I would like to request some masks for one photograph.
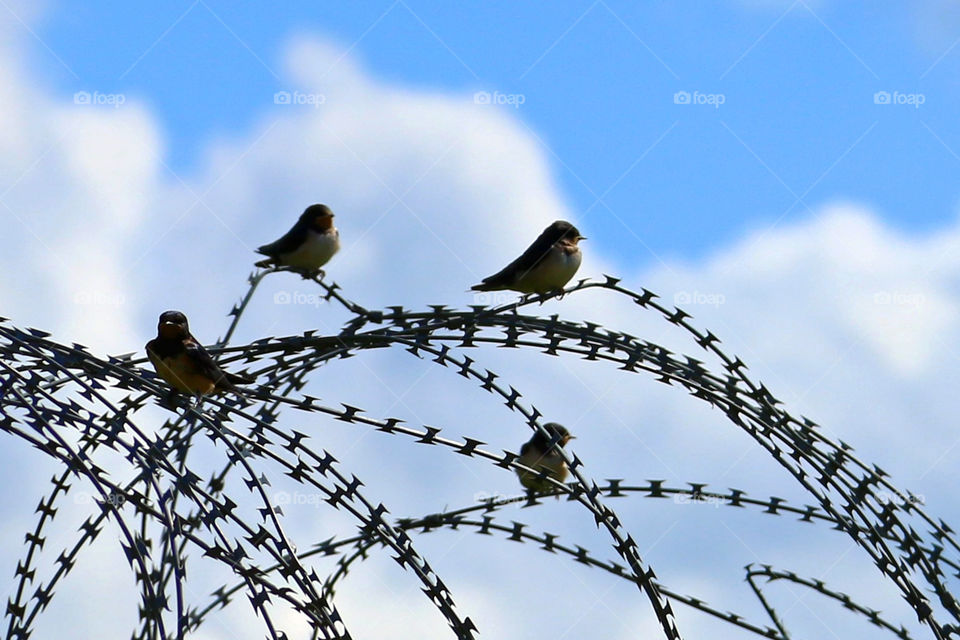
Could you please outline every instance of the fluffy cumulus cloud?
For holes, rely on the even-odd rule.
[[[894,443],[901,455],[890,461],[906,474],[953,473],[938,461],[955,443],[947,398],[958,345],[958,246],[960,234],[955,226],[924,237],[912,237],[888,228],[869,209],[849,204],[825,205],[814,218],[790,227],[761,231],[724,250],[706,264],[662,269],[650,277],[678,299],[689,299],[693,314],[723,335],[730,348],[750,363],[755,375],[767,381],[787,402],[828,426],[833,434],[864,447],[879,446],[870,451],[879,459],[886,458],[884,449]]]
[[[792,301],[807,302],[801,296],[822,302],[819,307],[833,314],[837,332],[861,342],[882,367],[908,377],[921,376],[935,364],[950,331],[957,323],[956,291],[949,274],[956,271],[956,232],[923,239],[906,239],[881,225],[873,214],[862,207],[839,205],[825,207],[820,218],[800,227],[784,230],[778,233],[760,233],[716,259],[710,286],[747,289],[773,284],[775,288],[762,301],[777,304],[786,312]],[[791,344],[783,343],[784,349],[791,349]],[[773,295],[778,290],[788,295]]]
[[[110,353],[141,349],[160,310],[181,307],[202,339],[212,342],[225,325],[223,314],[241,293],[257,246],[284,232],[304,204],[323,200],[335,208],[344,248],[327,270],[350,296],[369,306],[473,303],[468,286],[510,259],[553,218],[568,218],[589,229],[565,204],[551,171],[549,156],[512,110],[474,103],[471,96],[391,85],[376,78],[334,44],[315,37],[294,40],[287,59],[289,105],[265,95],[262,120],[251,130],[211,144],[204,167],[194,175],[173,176],[164,166],[162,135],[154,114],[131,98],[118,109],[76,105],[32,87],[9,47],[0,66],[0,162],[7,180],[0,201],[7,232],[0,236],[6,270],[17,275],[0,283],[5,315]],[[640,268],[591,240],[581,275],[620,274],[634,287],[646,286],[692,310],[699,325],[712,328],[790,408],[806,413],[927,497],[931,511],[952,518],[945,484],[956,480],[949,453],[957,445],[948,401],[957,342],[960,226],[912,238],[884,226],[877,213],[856,205],[835,203],[804,222],[762,230],[700,263]],[[719,488],[738,485],[756,495],[779,492],[805,500],[783,473],[715,412],[652,380],[574,361],[486,349],[471,356],[502,374],[548,415],[562,419],[578,434],[577,451],[595,477],[716,482]],[[560,636],[631,637],[654,624],[633,586],[525,546],[454,531],[415,538],[480,629],[498,637]],[[740,566],[767,560],[837,581],[852,592],[873,570],[839,533],[819,532],[815,549],[790,523],[702,506],[618,501],[615,505],[665,582],[761,620],[762,612],[742,587]],[[401,353],[366,354],[317,372],[311,393],[365,407],[375,416],[395,415],[486,440],[492,449],[516,449],[527,435],[521,422],[480,390],[434,364]],[[477,493],[516,492],[515,480],[500,470],[350,426],[300,417],[294,419],[367,483],[366,492],[401,516],[469,504]],[[417,594],[416,584],[383,556],[338,592],[345,616],[371,637],[445,637],[444,625]],[[282,274],[265,281],[237,334],[238,341],[311,329],[334,331],[344,317],[295,276]],[[630,305],[592,294],[549,303],[541,311],[598,321],[692,353],[696,347],[662,322]],[[583,514],[559,502],[536,510],[510,510],[504,520],[526,520],[611,558],[607,541]],[[327,513],[309,504],[288,509],[289,530],[304,547],[329,535]],[[772,597],[802,623],[816,599],[783,589]],[[61,609],[103,638],[118,631],[93,612]],[[222,616],[203,632],[207,638],[235,637],[243,617]],[[911,619],[892,593],[879,587],[866,594],[904,621]],[[5,575],[14,569],[19,529],[6,531]],[[710,620],[683,612],[686,629],[707,632]],[[832,622],[842,612],[818,612]]]
[[[54,97],[31,84],[17,47],[22,28],[9,13],[3,28],[8,37],[2,52],[4,62],[0,85],[4,98],[0,111],[0,173],[3,177],[0,204],[5,227],[0,239],[8,276],[0,286],[5,304],[4,314],[21,322],[70,333],[96,347],[107,348],[118,340],[130,342],[137,333],[128,322],[131,318],[128,296],[132,288],[127,248],[132,233],[143,221],[148,206],[154,196],[161,149],[154,117],[132,99],[121,109],[102,109]]]
[[[220,141],[210,152],[211,161],[201,176],[184,177],[184,186],[174,185],[163,207],[156,209],[144,235],[155,271],[163,273],[182,305],[200,305],[214,296],[221,307],[237,294],[238,274],[251,267],[251,248],[282,234],[306,203],[322,199],[334,207],[343,242],[334,273],[344,287],[373,304],[399,303],[420,305],[440,299],[462,300],[465,289],[512,256],[521,244],[555,218],[571,216],[557,191],[538,143],[510,114],[489,105],[474,105],[466,96],[418,91],[375,82],[331,44],[302,39],[291,46],[289,58],[291,104],[269,109],[256,129],[237,139]],[[188,261],[197,237],[204,238],[208,252],[229,257],[222,267],[199,275]],[[297,102],[298,98],[320,101],[320,108]],[[161,264],[161,256],[182,254],[182,258]],[[431,271],[444,274],[442,278],[423,278]],[[184,280],[194,285],[183,291]]]

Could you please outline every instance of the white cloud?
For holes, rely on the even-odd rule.
[[[739,353],[750,366],[755,379],[762,379],[793,411],[805,413],[876,461],[897,468],[901,480],[929,482],[940,474],[954,475],[941,457],[956,444],[949,402],[952,374],[960,338],[957,248],[960,244],[960,229],[955,225],[925,236],[909,236],[886,227],[877,216],[861,206],[839,204],[823,208],[815,219],[757,234],[723,251],[706,264],[657,270],[642,281],[669,298],[674,291],[697,291],[723,296],[723,305],[690,305],[699,326],[711,327],[726,343],[728,352]]]
[[[542,149],[511,110],[474,104],[471,97],[381,83],[331,44],[304,37],[293,44],[289,57],[290,89],[324,95],[321,107],[269,104],[258,127],[212,146],[206,167],[197,174],[171,178],[161,164],[162,136],[151,112],[130,100],[118,110],[63,105],[0,63],[0,163],[19,181],[0,198],[14,211],[2,240],[5,268],[19,276],[0,285],[7,313],[18,322],[54,330],[61,341],[79,340],[110,352],[138,349],[151,335],[157,313],[167,308],[183,308],[200,338],[212,343],[255,258],[251,248],[281,234],[305,204],[321,200],[334,206],[345,247],[327,269],[348,295],[369,306],[471,303],[468,286],[514,257],[552,219],[571,218]],[[866,208],[845,204],[825,207],[815,219],[746,239],[701,265],[677,265],[629,274],[627,285],[650,287],[667,298],[686,292],[699,326],[712,328],[776,394],[895,471],[910,487],[935,499],[949,497],[939,483],[957,478],[949,464],[936,460],[956,444],[950,399],[958,331],[958,227],[916,239],[887,228]],[[721,486],[741,486],[756,494],[796,491],[780,470],[717,414],[675,390],[598,365],[492,350],[469,354],[504,375],[547,413],[575,425],[577,451],[597,477],[668,478],[673,483],[714,480]],[[395,353],[364,355],[317,371],[313,390],[327,400],[357,403],[376,415],[399,414],[413,421],[449,426],[451,438],[464,433],[488,440],[491,449],[517,448],[526,435],[522,424],[474,386],[428,362]],[[468,503],[476,492],[514,491],[513,476],[485,465],[314,417],[303,425],[398,516]],[[503,608],[488,629],[526,624],[539,635],[549,627],[552,605],[571,616],[605,616],[604,609],[578,595],[606,590],[611,582],[534,550],[486,552],[457,563],[427,537],[417,538],[463,606],[483,630],[485,620],[465,603],[489,609],[486,593]],[[706,517],[639,499],[634,503],[617,502],[646,557],[674,581],[721,564],[694,554]],[[334,307],[270,304],[276,291],[313,291],[292,275],[276,275],[264,282],[238,334],[238,340],[317,329],[335,331],[343,317]],[[636,307],[593,294],[550,303],[537,311],[591,319],[697,354],[692,343]],[[583,515],[560,503],[504,515],[534,522],[610,557],[607,541]],[[805,557],[806,536],[765,537],[768,528],[727,519],[762,557],[789,563],[801,556],[812,571],[821,554],[825,572],[833,558],[820,547]],[[735,569],[754,559],[739,540],[723,534],[717,543],[726,571],[717,581],[741,586]],[[614,272],[615,252],[590,240],[582,275]],[[290,516],[302,548],[312,543],[326,522],[313,511]],[[610,594],[610,605],[636,612],[646,606],[628,584]],[[364,621],[372,629],[389,628],[386,614],[401,613],[405,600]],[[543,616],[529,617],[531,584],[558,592],[541,593]],[[840,535],[825,530],[815,541],[846,551]],[[77,304],[77,293],[89,292],[97,304]],[[950,502],[929,505],[949,519]],[[343,608],[361,612],[363,603],[352,599]]]
[[[927,238],[907,238],[885,227],[872,212],[855,205],[842,204],[824,207],[813,221],[756,235],[724,251],[706,267],[683,274],[684,278],[706,291],[722,293],[731,302],[722,309],[728,317],[739,312],[795,317],[806,325],[810,313],[824,315],[832,333],[842,334],[842,339],[852,343],[861,341],[891,374],[902,376],[921,375],[935,365],[950,332],[957,324],[957,300],[951,272],[957,267],[954,255],[960,236],[954,227]],[[811,325],[804,335],[796,335],[797,340],[780,340],[783,354],[796,352],[808,340],[816,342],[819,325]],[[757,331],[779,333],[781,326],[764,324]]]
[[[155,201],[160,152],[159,136],[153,117],[131,99],[119,109],[80,104],[54,97],[32,86],[14,53],[7,51],[0,80],[0,91],[5,96],[0,111],[0,154],[4,180],[0,190],[0,212],[5,228],[0,243],[10,277],[3,279],[5,313],[18,322],[73,334],[76,340],[102,350],[136,339],[131,302],[134,283],[129,277],[129,254],[126,246],[151,201]]]

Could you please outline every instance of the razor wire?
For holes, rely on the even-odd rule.
[[[566,296],[593,289],[627,300],[686,332],[700,349],[719,360],[721,371],[711,371],[702,360],[597,324],[529,314],[526,310],[547,298],[529,294],[510,304],[492,306],[367,309],[343,296],[338,285],[313,277],[327,301],[339,304],[351,316],[336,335],[322,336],[313,331],[236,346],[227,345],[267,270],[252,275],[242,301],[230,311],[231,323],[212,353],[226,366],[242,366],[259,386],[240,395],[192,400],[172,392],[132,354],[99,359],[82,346],[59,344],[43,331],[17,328],[4,318],[0,323],[0,429],[28,443],[63,466],[39,504],[36,526],[25,535],[26,548],[13,576],[16,584],[7,606],[7,638],[25,639],[82,553],[110,522],[121,530],[121,547],[140,588],[138,639],[185,638],[242,591],[272,639],[288,637],[270,616],[274,602],[282,602],[307,620],[315,638],[351,638],[334,601],[336,585],[375,548],[383,548],[421,583],[421,589],[458,638],[476,638],[477,625],[458,611],[449,588],[417,549],[409,533],[468,527],[481,534],[504,533],[507,540],[530,543],[635,583],[655,614],[665,638],[680,639],[672,604],[682,604],[759,636],[786,640],[790,635],[756,579],[782,581],[813,590],[898,637],[909,638],[906,628],[885,620],[879,612],[815,580],[769,566],[746,567],[747,582],[770,618],[770,624],[752,622],[661,583],[608,499],[630,496],[711,500],[728,507],[758,507],[770,515],[793,514],[806,523],[824,522],[852,539],[926,625],[934,639],[957,635],[960,609],[943,580],[947,572],[960,578],[960,548],[950,526],[924,512],[914,494],[896,489],[882,469],[858,460],[848,444],[828,438],[811,419],[792,417],[766,387],[748,378],[744,361],[724,354],[716,335],[695,329],[684,310],[662,306],[651,291],[632,292],[611,276],[599,281],[582,280],[562,292]],[[363,409],[345,404],[331,405],[303,392],[312,372],[335,361],[379,349],[397,349],[450,370],[496,396],[534,431],[543,432],[540,412],[517,389],[462,351],[489,345],[573,357],[652,377],[712,405],[755,440],[812,498],[812,505],[792,506],[780,498],[752,499],[742,490],[708,491],[706,483],[674,488],[659,480],[632,487],[617,479],[600,486],[579,456],[560,450],[574,478],[566,485],[550,480],[552,491],[522,498],[526,507],[536,507],[543,495],[559,495],[580,505],[606,534],[619,560],[600,560],[586,547],[559,543],[554,533],[530,534],[523,523],[501,524],[490,513],[499,507],[491,501],[446,513],[388,521],[386,506],[365,497],[359,477],[342,470],[330,451],[308,445],[309,435],[289,427],[285,410],[304,412],[398,436],[513,471],[526,469],[512,451],[490,452],[474,437],[446,438],[438,426],[410,426],[396,417],[368,417]],[[324,494],[327,505],[354,518],[359,535],[320,543],[301,554],[283,529],[283,509],[268,495],[268,471],[277,471]],[[97,508],[44,574],[40,559],[59,504],[79,481],[95,487]],[[188,563],[216,562],[240,576],[239,583],[221,586],[207,603],[187,603],[184,590]],[[224,464],[205,481],[187,464],[191,445],[200,436],[223,451]],[[136,419],[151,400],[175,414],[150,435]],[[102,464],[108,455],[123,457],[133,478],[115,481]],[[332,574],[320,576],[303,559],[340,554]],[[227,495],[227,477],[237,476],[252,496]]]

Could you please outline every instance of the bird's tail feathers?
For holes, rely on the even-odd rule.
[[[228,372],[224,372],[226,379],[230,384],[235,385],[248,385],[254,383],[254,379],[246,376],[234,373]]]

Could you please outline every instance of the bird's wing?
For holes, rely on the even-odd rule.
[[[145,345],[145,349],[151,358],[155,357],[159,359],[162,359],[174,356],[181,352],[181,340],[165,340],[158,337],[151,340]]]
[[[223,371],[202,345],[191,337],[191,338],[184,341],[184,347],[189,357],[196,367],[197,372],[213,380],[219,384],[221,380],[226,380],[229,382],[227,374]]]
[[[225,371],[220,367],[205,348],[191,336],[184,344],[186,351],[196,365],[200,373],[214,381],[218,390],[235,390],[234,385],[239,384],[250,384],[254,381],[247,377]]]
[[[553,246],[554,240],[545,230],[524,252],[524,253],[500,271],[482,280],[483,285],[496,286],[512,284],[518,277],[527,273],[537,266],[548,254]]]
[[[151,363],[153,364],[155,368],[158,368],[161,357],[162,346],[158,339],[154,339],[145,344],[145,350]]]
[[[262,246],[257,249],[258,253],[272,257],[276,257],[282,254],[292,253],[303,243],[307,229],[295,224],[290,230],[279,239],[271,243]]]

